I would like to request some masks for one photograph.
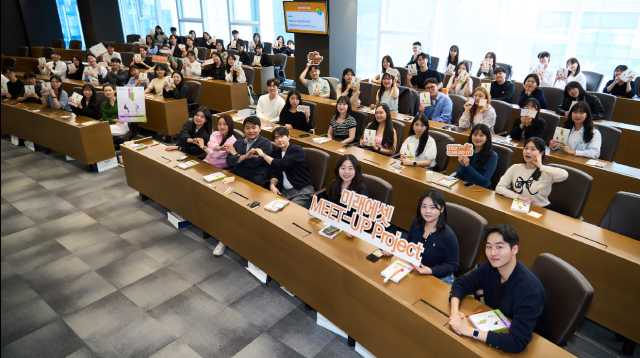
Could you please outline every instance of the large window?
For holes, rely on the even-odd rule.
[[[538,64],[537,54],[545,50],[551,53],[551,67],[563,67],[569,57],[578,57],[582,69],[603,73],[606,78],[611,78],[615,67],[623,63],[631,68],[640,69],[640,3],[636,0],[534,0],[530,1],[512,0],[493,1],[461,0],[457,1],[437,0],[358,0],[357,75],[365,78],[379,73],[381,60],[384,55],[391,55],[396,66],[405,66],[411,55],[411,44],[419,40],[428,54],[439,58],[439,71],[444,72],[448,49],[454,44],[459,46],[461,59],[473,61],[472,72],[477,71],[478,65],[487,52],[495,52],[499,62],[511,65],[513,69],[513,80],[523,81],[532,65]]]
[[[76,0],[56,0],[57,7],[61,24],[64,39],[66,48],[69,48],[69,42],[72,40],[78,40],[82,41],[82,49],[85,49],[85,45],[83,35],[82,28],[79,16],[77,4]]]

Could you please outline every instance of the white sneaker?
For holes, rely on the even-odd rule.
[[[216,256],[222,256],[224,253],[226,249],[226,246],[220,242],[219,243],[213,251],[213,254]]]

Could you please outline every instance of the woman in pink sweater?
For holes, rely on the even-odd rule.
[[[237,140],[233,135],[233,121],[231,115],[225,114],[218,119],[218,130],[211,135],[207,147],[203,148],[207,155],[204,161],[220,168],[227,168],[226,157],[228,153],[223,145],[228,144],[232,144]]]

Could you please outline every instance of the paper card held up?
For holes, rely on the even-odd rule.
[[[450,156],[467,156],[471,157],[474,153],[473,146],[471,143],[465,143],[464,145],[460,144],[448,144],[447,147],[447,155]]]
[[[308,57],[308,62],[314,65],[318,65],[322,62],[323,58],[319,53],[318,51],[312,51],[314,52],[309,52]]]

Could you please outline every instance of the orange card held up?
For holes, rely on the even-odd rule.
[[[323,57],[319,55],[319,52],[315,51],[314,52],[310,52],[308,55],[308,62],[314,65],[318,65],[323,59]]]

